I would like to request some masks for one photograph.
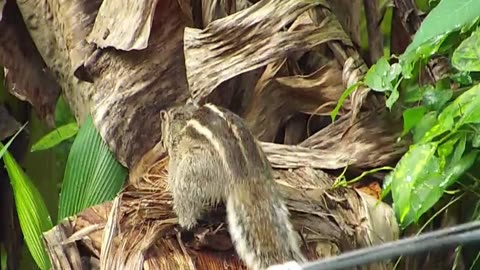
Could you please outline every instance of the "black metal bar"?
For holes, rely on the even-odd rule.
[[[412,237],[390,242],[380,245],[344,253],[338,256],[304,264],[300,268],[304,270],[337,270],[349,268],[370,263],[384,261],[402,256],[411,255],[423,252],[457,246],[476,242],[480,242],[480,221],[473,221],[465,224],[454,226],[436,231],[422,234],[418,236]]]

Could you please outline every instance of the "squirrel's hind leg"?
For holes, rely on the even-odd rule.
[[[196,226],[199,218],[201,218],[207,208],[212,204],[218,203],[222,198],[224,192],[218,183],[219,171],[213,171],[207,168],[212,168],[210,156],[202,151],[196,150],[201,153],[191,154],[184,154],[182,159],[178,161],[177,168],[173,174],[169,174],[173,198],[173,208],[179,219],[180,226],[188,230]]]

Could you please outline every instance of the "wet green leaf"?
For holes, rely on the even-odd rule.
[[[446,169],[444,175],[445,173],[444,179],[440,185],[443,190],[447,188],[457,181],[461,175],[463,175],[466,171],[472,167],[478,155],[478,151],[472,151],[460,159],[456,161],[450,163]]]
[[[464,124],[471,123],[476,123],[480,122],[480,110],[478,109],[480,106],[480,85],[476,85],[468,90],[458,97],[444,109],[442,111],[439,115],[437,124],[433,126],[430,130],[426,132],[424,136],[421,140],[422,143],[428,142],[440,135],[448,131],[452,131],[453,129],[457,129]]]
[[[440,163],[444,163],[438,157],[433,157],[430,163],[430,167],[425,169],[432,171],[432,174],[427,174],[423,177],[418,179],[417,185],[413,188],[411,204],[412,202],[412,215],[413,219],[409,220],[406,219],[404,223],[404,227],[409,225],[412,222],[416,222],[420,219],[422,215],[426,213],[429,209],[435,205],[442,196],[445,190],[439,186],[443,180],[443,177],[440,172]]]
[[[452,157],[450,161],[451,163],[455,163],[461,159],[464,153],[466,148],[467,136],[466,134],[461,134],[460,139],[456,147]]]
[[[432,110],[439,110],[451,99],[453,95],[453,91],[450,89],[441,89],[430,87],[431,88],[426,88],[424,93],[423,94],[423,104],[428,108]]]
[[[409,150],[402,158],[397,165],[392,175],[391,188],[395,211],[402,226],[406,226],[413,222],[422,214],[422,205],[425,199],[438,193],[436,189],[441,180],[440,165],[439,159],[434,155],[437,148],[437,143],[426,143],[428,144],[413,145]]]
[[[471,36],[463,41],[460,45],[454,52],[452,58],[452,65],[457,69],[461,71],[480,71],[480,29],[477,29]]]
[[[445,158],[448,156],[453,152],[455,144],[459,141],[462,136],[461,134],[457,134],[459,135],[455,136],[444,142],[439,146],[437,150],[438,156]]]
[[[417,63],[424,59],[428,59],[438,51],[442,44],[448,36],[446,33],[445,35],[439,36],[421,45],[415,50],[410,51],[403,54],[399,57],[399,62],[402,68],[402,75],[408,79],[413,77],[412,73],[414,70]]]
[[[367,86],[374,90],[379,92],[390,91],[394,88],[392,82],[397,78],[401,71],[401,67],[397,64],[390,66],[386,57],[382,57],[370,68],[365,77],[365,82]]]
[[[393,171],[389,173],[388,173],[385,177],[383,181],[382,189],[381,198],[383,198],[388,195],[391,191],[391,185],[392,181]]]
[[[412,42],[405,51],[405,55],[418,49],[422,44],[429,43],[434,39],[445,34],[459,29],[466,25],[470,24],[480,16],[480,1],[476,0],[465,0],[461,1],[455,0],[442,0],[427,16],[423,21],[420,27],[416,33]]]
[[[399,93],[396,87],[394,88],[393,88],[391,93],[386,101],[386,105],[388,109],[391,109],[394,103],[398,100],[399,96]]]
[[[415,64],[419,61],[430,57],[439,50],[442,44],[444,43],[451,33],[472,25],[480,15],[480,1],[474,0],[467,0],[463,1],[453,0],[444,0],[431,11],[423,21],[420,27],[416,33],[413,40],[400,57],[400,63],[402,66],[402,73],[405,78],[411,78]]]
[[[455,82],[459,84],[462,86],[472,85],[473,84],[473,80],[472,77],[469,72],[458,72],[456,73],[451,75],[450,78]]]

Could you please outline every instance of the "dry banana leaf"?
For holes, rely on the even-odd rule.
[[[214,209],[189,238],[181,238],[172,227],[178,222],[171,206],[171,197],[166,188],[166,168],[167,160],[164,158],[153,164],[142,166],[152,168],[137,179],[131,179],[132,184],[112,202],[90,208],[76,216],[68,219],[45,235],[50,251],[56,243],[65,248],[63,259],[68,260],[72,255],[68,252],[72,243],[87,247],[88,251],[81,254],[82,257],[100,258],[100,265],[122,269],[224,269],[226,265],[234,269],[239,269],[243,266],[236,255],[225,227],[224,208]],[[290,171],[275,170],[275,178],[287,200],[288,207],[291,212],[294,226],[302,235],[304,243],[303,250],[310,260],[336,255],[342,252],[397,239],[399,231],[392,210],[387,204],[379,203],[375,198],[353,189],[330,189],[332,178],[323,172],[308,168],[301,168]],[[363,269],[389,269],[391,263],[379,263],[370,265]],[[63,238],[57,239],[59,235],[67,234]],[[57,268],[62,263],[58,260]],[[60,254],[57,248],[55,255]]]
[[[286,1],[262,1],[246,9],[224,18],[214,21],[203,30],[186,28],[184,37],[187,78],[189,85],[189,89],[194,100],[201,101],[214,91],[217,86],[237,75],[250,71],[283,58],[289,53],[304,51],[312,48],[329,40],[340,40],[347,42],[348,38],[340,26],[333,21],[328,21],[317,27],[304,28],[287,31],[281,31],[287,24],[292,22],[303,13],[316,5],[321,4],[322,0],[308,1],[284,0]],[[228,32],[228,35],[222,34]]]
[[[94,43],[100,48],[113,47],[119,50],[129,51],[130,50],[141,50],[147,48],[150,35],[153,18],[155,10],[158,0],[139,1],[135,0],[125,1],[120,2],[113,0],[104,0],[100,6],[93,28],[86,38],[87,42]]]
[[[257,138],[262,141],[269,142],[273,141],[281,126],[293,115],[299,112],[317,114],[328,113],[336,106],[336,102],[342,94],[344,90],[341,78],[342,70],[337,64],[330,62],[317,70],[311,74],[304,76],[300,75],[292,76],[275,76],[275,65],[269,65],[265,71],[256,88],[250,104],[246,109],[243,115],[248,125]],[[348,108],[348,102],[343,105]],[[265,77],[270,78],[262,81]]]

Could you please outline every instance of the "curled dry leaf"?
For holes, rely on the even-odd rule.
[[[185,25],[184,15],[175,0],[157,2],[149,45],[145,50],[138,51],[122,52],[106,49],[102,50],[96,58],[92,57],[86,66],[89,73],[94,75],[94,86],[96,90],[92,93],[91,100],[93,105],[92,112],[94,122],[101,135],[124,166],[131,167],[150,149],[157,143],[160,137],[160,127],[159,112],[167,107],[185,102],[188,96],[182,45],[183,29]]]
[[[215,1],[213,0],[203,0],[202,3],[202,28],[206,27],[207,25],[216,20],[227,16],[237,12],[237,5],[236,0]]]
[[[22,16],[13,0],[4,6],[2,19],[0,22],[0,66],[5,67],[5,86],[8,91],[19,99],[30,103],[41,118],[45,120],[49,125],[54,126],[54,113],[56,101],[61,89],[49,69],[45,64],[41,56],[37,50],[24,25]]]
[[[364,113],[360,113],[358,120],[351,125],[349,114],[345,115],[334,124],[330,125],[311,136],[297,146],[275,144],[271,143],[262,143],[262,147],[273,167],[280,168],[296,168],[304,166],[310,166],[315,168],[330,169],[339,169],[348,166],[359,168],[372,168],[389,164],[398,160],[407,149],[408,145],[406,141],[398,143],[397,140],[401,133],[402,129],[401,125],[393,124],[386,114],[386,112],[368,112]]]
[[[71,1],[68,3],[59,3],[55,1],[51,4],[55,7],[56,15],[59,16],[58,21],[61,25],[60,29],[65,40],[65,44],[71,65],[70,68],[76,76],[84,80],[90,81],[88,74],[84,74],[83,64],[86,59],[95,49],[94,44],[88,44],[85,37],[91,30],[98,8],[102,2],[99,0],[93,0],[91,1]]]
[[[128,167],[137,162],[144,153],[153,147],[160,137],[158,114],[160,110],[186,100],[188,95],[183,54],[183,30],[187,22],[176,0],[158,1],[157,7],[149,5],[153,18],[152,25],[144,24],[150,31],[148,47],[143,50],[125,51],[117,51],[112,48],[99,49],[85,56],[80,64],[93,83],[78,80],[74,75],[75,71],[71,61],[71,50],[77,46],[67,46],[68,36],[73,37],[71,41],[86,39],[87,32],[82,31],[80,36],[73,35],[79,25],[65,24],[61,19],[63,10],[77,10],[88,24],[82,26],[87,30],[92,29],[97,10],[82,1],[69,1],[52,10],[47,2],[29,1],[22,1],[19,6],[24,17],[32,19],[26,22],[32,36],[42,55],[47,55],[47,65],[52,69],[64,91],[67,100],[77,119],[81,123],[90,112],[101,135],[121,163]],[[116,10],[107,10],[106,7],[101,13],[108,17],[117,12]],[[135,11],[144,14],[149,13],[143,9]],[[124,29],[132,27],[130,25],[119,27]],[[74,8],[80,3],[83,8]],[[48,17],[41,15],[54,13]],[[136,18],[142,15],[130,15]]]
[[[87,41],[95,44],[101,48],[112,47],[121,50],[129,51],[130,50],[141,50],[147,48],[153,20],[158,0],[145,0],[141,1],[135,0],[122,1],[110,0],[104,0],[101,5],[91,32],[87,37]]]
[[[178,223],[172,208],[171,196],[167,189],[165,160],[161,160],[155,164],[141,164],[145,168],[152,168],[142,176],[142,181],[135,180],[135,186],[129,186],[118,201],[120,212],[116,215],[119,228],[117,235],[112,242],[111,265],[115,265],[119,269],[129,269],[134,266],[150,269],[226,269],[244,269],[231,244],[224,243],[230,239],[225,237],[224,230],[216,230],[225,220],[225,212],[223,207],[210,213],[200,224],[196,231],[197,238],[204,236],[202,250],[193,250],[194,244],[177,236],[173,227]],[[311,260],[316,258],[333,256],[345,251],[377,243],[379,239],[393,240],[398,238],[398,228],[391,208],[352,189],[329,189],[333,178],[320,171],[308,167],[292,170],[274,170],[274,176],[281,189],[282,194],[287,198],[287,205],[292,214],[293,225],[302,235],[307,245],[302,248],[307,257]],[[73,227],[71,234],[90,226],[109,222],[108,213],[112,211],[112,203],[106,203],[88,209],[64,222]],[[89,252],[85,252],[81,255],[94,257],[100,253],[102,231],[93,231],[78,242],[90,247]],[[223,251],[212,251],[205,247],[212,245],[216,246],[219,242],[230,249]],[[385,269],[392,266],[388,263],[367,265],[365,269]],[[383,228],[375,231],[375,237],[368,231],[372,229]],[[375,222],[388,222],[388,224],[372,224]],[[371,220],[375,216],[382,216],[376,220]]]
[[[281,125],[285,123],[294,113],[300,112],[316,114],[322,114],[329,113],[335,106],[338,99],[342,94],[344,90],[341,78],[341,69],[334,61],[322,67],[313,73],[305,76],[300,75],[284,77],[269,74],[276,73],[273,68],[267,67],[263,77],[271,77],[262,83],[261,79],[255,90],[252,100],[243,117],[252,131],[259,140],[267,142],[273,141]],[[344,106],[349,106],[347,101]]]
[[[222,83],[238,75],[255,69],[284,58],[289,54],[310,49],[329,40],[349,40],[337,22],[328,21],[319,27],[289,31],[281,31],[287,24],[292,22],[299,16],[313,7],[323,3],[323,1],[292,0],[278,1],[267,0],[259,2],[251,7],[219,20],[214,21],[203,30],[186,28],[184,37],[187,78],[189,85],[189,89],[194,100],[202,101]]]

